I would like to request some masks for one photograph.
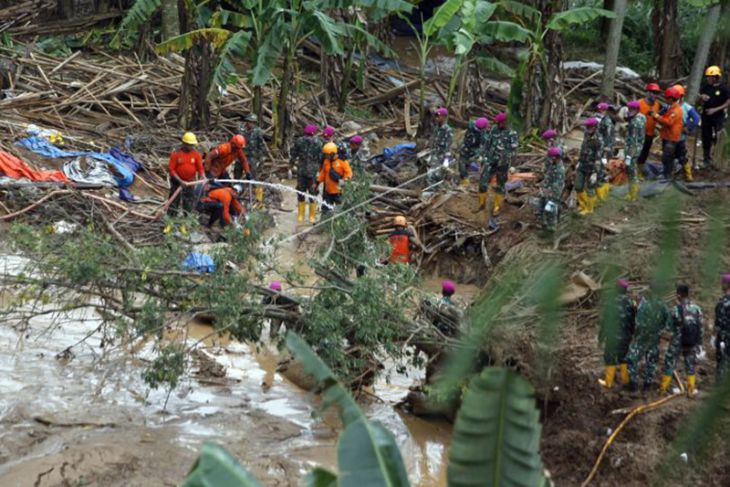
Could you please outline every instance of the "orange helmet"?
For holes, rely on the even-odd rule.
[[[245,137],[239,134],[236,134],[231,138],[230,143],[240,148],[245,148],[246,146],[246,141]]]
[[[684,86],[680,84],[677,84],[671,87],[680,95],[678,96],[684,96],[686,92],[685,88]]]
[[[665,90],[664,94],[665,98],[674,99],[676,99],[675,100],[680,98],[680,94],[679,93],[674,87],[670,87]]]

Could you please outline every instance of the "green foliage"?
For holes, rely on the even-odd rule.
[[[551,17],[546,26],[549,29],[561,31],[573,25],[587,23],[599,18],[615,18],[615,13],[611,11],[603,9],[591,7],[578,7],[565,11],[556,13]]]
[[[152,16],[161,6],[161,0],[136,0],[133,6],[128,10],[121,23],[119,29],[118,34],[112,42],[112,47],[118,48],[123,45],[128,46],[135,40],[140,30],[145,23],[150,20]]]
[[[164,55],[171,52],[181,52],[190,49],[195,43],[211,43],[217,50],[224,46],[227,40],[231,37],[232,33],[225,29],[209,27],[195,30],[172,38],[157,45],[156,50],[158,54]]]
[[[446,0],[434,13],[434,15],[427,21],[423,25],[423,31],[425,35],[432,36],[449,23],[461,8],[465,0]]]
[[[164,386],[174,389],[177,385],[185,370],[185,354],[183,348],[179,345],[173,345],[161,347],[159,354],[143,373],[143,379],[151,388],[155,389]]]
[[[529,30],[516,23],[507,21],[492,21],[485,24],[481,30],[482,33],[495,41],[502,42],[526,42],[531,39],[533,33]]]
[[[261,487],[260,483],[224,448],[216,444],[208,442],[203,445],[199,458],[196,461],[188,475],[180,487]]]
[[[541,428],[531,385],[514,372],[506,369],[487,369],[471,381],[456,419],[448,467],[448,487],[487,485],[494,487],[536,487],[547,485],[539,452]]]
[[[337,475],[330,471],[321,467],[314,467],[302,480],[302,485],[305,487],[338,487],[337,479]]]
[[[235,81],[235,76],[237,69],[233,63],[235,58],[243,58],[249,46],[251,38],[251,33],[244,31],[237,31],[227,41],[221,50],[218,63],[214,70],[213,77],[213,81],[216,86],[225,87],[233,81]]]
[[[476,61],[482,68],[490,72],[511,77],[515,77],[515,71],[512,67],[493,56],[481,55],[482,56],[477,56]]]

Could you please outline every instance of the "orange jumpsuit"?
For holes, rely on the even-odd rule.
[[[675,102],[667,110],[664,115],[656,116],[656,122],[661,125],[660,134],[662,141],[662,154],[663,176],[667,179],[671,179],[674,173],[674,162],[677,149],[677,145],[680,141],[683,129],[683,111],[680,105]]]
[[[325,195],[339,195],[341,192],[339,185],[341,180],[348,180],[352,178],[353,173],[348,161],[339,159],[332,161],[325,159],[320,170],[317,180],[318,183],[324,183],[324,191]]]
[[[229,225],[233,223],[232,212],[238,215],[243,214],[243,208],[237,198],[234,190],[229,187],[221,187],[210,191],[207,196],[200,200],[204,203],[220,203],[222,206],[221,212],[225,224]],[[214,222],[215,218],[211,221]]]
[[[408,264],[411,260],[410,253],[411,233],[405,228],[401,227],[392,232],[388,238],[392,248],[390,257],[387,262],[395,264],[397,263]]]
[[[242,148],[236,147],[229,142],[220,145],[207,154],[205,164],[206,173],[211,177],[217,178],[227,174],[227,168],[237,159],[243,164],[244,172],[250,175],[250,168],[248,160]]]

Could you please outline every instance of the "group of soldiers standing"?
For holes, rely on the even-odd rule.
[[[698,355],[703,354],[705,320],[701,308],[690,299],[690,288],[685,284],[677,285],[674,305],[670,309],[662,298],[657,284],[652,284],[646,294],[640,298],[637,305],[632,295],[629,282],[618,278],[616,302],[604,310],[599,340],[604,346],[605,377],[599,381],[605,388],[613,388],[617,369],[621,384],[628,387],[631,392],[639,391],[640,383],[639,365],[644,361],[643,390],[648,391],[654,388],[654,379],[660,356],[660,341],[665,332],[670,338],[664,357],[664,364],[659,389],[663,393],[668,392],[678,358],[682,356],[687,376],[687,392],[690,397],[696,394],[696,366]],[[715,345],[718,379],[730,370],[730,273],[721,277],[722,296],[715,307]]]

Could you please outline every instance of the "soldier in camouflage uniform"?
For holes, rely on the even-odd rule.
[[[554,231],[557,226],[561,202],[561,198],[565,183],[565,169],[562,159],[562,153],[560,147],[550,147],[548,150],[544,168],[539,211],[540,220],[544,228],[549,231]]]
[[[461,186],[465,187],[469,185],[468,172],[468,167],[471,162],[481,157],[487,140],[487,130],[489,122],[487,118],[482,117],[470,122],[459,146],[459,176],[461,180]]]
[[[355,176],[355,179],[360,179],[365,174],[368,161],[371,157],[369,151],[363,144],[363,137],[359,135],[353,135],[349,141],[349,162]]]
[[[629,182],[629,191],[627,196],[627,200],[632,201],[636,201],[639,190],[639,184],[637,170],[637,160],[641,152],[645,137],[646,117],[640,113],[640,101],[632,101],[627,104],[628,110],[627,116],[628,122],[626,137],[625,154],[625,163],[627,170]]]
[[[722,277],[722,289],[724,293],[718,302],[715,308],[715,327],[716,335],[715,340],[717,367],[717,379],[722,378],[730,369],[730,274],[724,274]]]
[[[432,133],[429,145],[430,152],[429,161],[429,172],[426,179],[429,186],[436,184],[444,179],[444,173],[443,164],[450,151],[453,138],[453,130],[447,123],[448,111],[446,108],[442,107],[436,110],[436,127]]]
[[[257,126],[258,119],[255,114],[249,114],[244,118],[245,124],[240,127],[240,131],[247,141],[244,151],[248,159],[252,175],[254,179],[261,180],[260,165],[264,158],[266,149],[264,136],[261,128]],[[263,202],[264,194],[264,188],[261,186],[255,186],[256,201],[260,204]],[[234,170],[234,179],[240,179],[242,175],[242,164],[237,160]]]
[[[596,202],[595,188],[597,184],[597,172],[603,152],[603,145],[597,130],[598,122],[597,118],[589,118],[584,122],[585,130],[584,138],[580,150],[578,165],[576,170],[574,187],[577,195],[580,215],[586,215],[592,213]]]
[[[629,373],[631,391],[638,391],[639,363],[642,358],[646,361],[644,379],[644,390],[650,389],[653,385],[653,380],[659,356],[659,343],[662,331],[671,326],[671,315],[667,306],[661,299],[655,286],[651,287],[649,296],[642,298],[637,310],[635,333],[626,357]]]
[[[701,309],[689,299],[689,287],[681,283],[677,288],[677,304],[672,310],[671,328],[672,334],[669,346],[665,355],[665,367],[660,390],[666,393],[672,380],[672,374],[675,368],[677,359],[681,352],[684,358],[685,368],[688,375],[688,383],[687,392],[690,397],[694,396],[695,390],[695,369],[698,349],[702,345],[704,334],[704,319]]]
[[[493,191],[493,205],[490,212],[490,227],[496,227],[496,220],[492,220],[491,216],[498,216],[505,197],[506,187],[510,167],[518,148],[518,137],[516,132],[507,125],[507,113],[501,112],[495,116],[494,122],[498,125],[490,131],[488,144],[485,149],[484,162],[480,178],[479,195],[479,210],[487,207],[488,190]],[[496,176],[496,185],[489,189],[489,184],[493,176]]]
[[[613,156],[613,149],[615,141],[615,125],[612,117],[613,109],[606,103],[599,103],[598,107],[601,117],[599,122],[598,131],[602,144],[602,151],[600,163],[597,167],[597,182],[596,192],[599,202],[607,199],[610,188],[607,169],[608,159]]]
[[[547,143],[548,148],[552,147],[556,147],[560,149],[562,155],[561,159],[564,163],[568,161],[567,154],[567,150],[561,139],[560,139],[556,130],[554,129],[547,129],[541,134],[541,138]]]
[[[620,378],[623,385],[629,385],[629,373],[626,358],[636,325],[636,307],[629,293],[629,282],[625,279],[618,279],[616,300],[614,309],[606,310],[603,317],[599,335],[599,343],[604,343],[605,378],[598,383],[609,389],[613,386],[617,365],[620,365]]]
[[[297,185],[296,189],[302,193],[306,192],[312,195],[317,195],[317,179],[322,163],[322,153],[323,141],[316,135],[317,127],[311,124],[304,127],[304,134],[297,139],[291,153],[291,158],[292,165],[296,164],[297,168]],[[298,216],[297,221],[301,223],[304,219],[305,208],[305,198],[303,194],[298,194]],[[315,223],[317,204],[310,198],[306,198],[309,202],[309,219],[311,223]]]

